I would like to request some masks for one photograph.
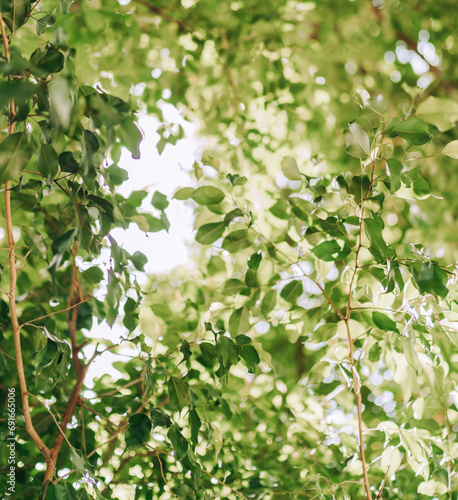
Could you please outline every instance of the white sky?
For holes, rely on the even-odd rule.
[[[174,266],[186,264],[189,260],[186,245],[192,242],[193,222],[193,211],[181,201],[170,200],[178,188],[194,184],[189,174],[194,161],[200,159],[202,147],[195,138],[195,127],[180,116],[175,107],[167,105],[163,109],[166,120],[172,123],[179,123],[185,131],[185,138],[177,142],[175,146],[167,145],[160,157],[155,147],[160,137],[155,131],[159,124],[154,118],[147,116],[140,118],[139,123],[145,135],[140,148],[141,158],[135,161],[127,150],[123,150],[119,165],[129,172],[129,178],[117,191],[124,196],[128,196],[132,191],[145,190],[150,194],[142,202],[142,209],[151,213],[155,211],[150,202],[155,191],[159,191],[169,197],[170,205],[165,211],[171,225],[169,232],[149,233],[147,235],[132,223],[128,230],[116,229],[111,232],[116,241],[131,254],[138,250],[144,253],[148,259],[145,269],[147,273],[160,273],[170,271]],[[115,360],[129,361],[124,357],[109,352],[96,359],[89,369],[86,379],[86,387],[92,387],[94,378],[106,374],[112,375],[116,380],[121,374],[111,366]],[[94,324],[89,336],[101,339],[105,338],[117,343],[121,336],[127,336],[127,330],[121,325],[116,324],[111,328],[104,322],[99,325]],[[147,283],[149,278],[143,273],[137,273],[137,279],[142,284]],[[132,349],[126,344],[124,354],[136,354],[136,350]],[[84,351],[88,356],[92,354],[94,347],[89,345]],[[98,296],[106,292],[101,289]]]

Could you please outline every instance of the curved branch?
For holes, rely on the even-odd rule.
[[[25,429],[32,439],[41,453],[45,458],[48,464],[50,463],[50,451],[46,446],[36,431],[32,422],[29,403],[27,384],[22,356],[20,329],[17,312],[16,303],[17,275],[15,253],[15,244],[13,236],[13,228],[11,202],[10,196],[11,182],[9,179],[5,184],[5,215],[6,221],[9,259],[10,281],[10,290],[8,294],[12,327],[15,352],[15,359],[21,392],[22,404],[22,411],[24,415],[25,425]],[[5,57],[10,61],[9,46],[2,15],[0,12],[0,26],[5,52]],[[8,134],[14,133],[14,124],[13,119],[15,115],[15,110],[14,101],[10,100],[10,115],[8,125]]]

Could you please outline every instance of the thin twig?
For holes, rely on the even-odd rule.
[[[248,500],[242,493],[220,480],[215,476],[207,471],[203,469],[202,468],[202,472],[207,475],[213,478],[214,479],[221,485],[229,488],[232,492],[245,500]]]
[[[156,450],[155,452],[159,463],[161,476],[164,481],[165,485],[166,483],[168,487],[169,486],[170,493],[176,498],[179,498],[173,492],[168,484],[168,482],[166,478],[165,477],[164,473],[161,459],[160,459],[158,451]]]
[[[69,441],[65,434],[62,430],[54,415],[51,411],[49,407],[39,398],[33,394],[29,393],[31,397],[32,397],[38,401],[45,407],[47,411],[51,416],[59,430],[62,434],[70,448],[72,448],[73,447]]]
[[[22,324],[21,328],[25,326],[32,325],[37,322],[41,320],[60,313],[67,312],[72,309],[77,307],[83,303],[88,301],[91,297],[87,297],[87,298],[81,300],[81,301],[63,309],[49,313],[45,315],[34,319]]]
[[[81,398],[82,401],[89,401],[93,399],[97,399],[109,396],[111,396],[121,391],[122,389],[127,388],[142,381],[144,377],[142,376],[118,388],[108,392],[101,395],[97,395],[90,398]]]

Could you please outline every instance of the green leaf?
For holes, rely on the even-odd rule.
[[[369,135],[358,123],[354,122],[349,125],[349,130],[344,131],[344,137],[346,144],[346,150],[348,154],[352,156],[357,158],[361,158],[369,156],[370,150],[370,142]]]
[[[445,146],[441,152],[443,154],[452,158],[457,159],[458,159],[458,140],[456,140],[449,143]]]
[[[44,332],[40,329],[39,329],[34,332],[34,354],[36,354],[46,347],[48,341],[47,337]]]
[[[41,78],[45,78],[49,75],[61,72],[64,66],[65,58],[63,54],[56,48],[49,44],[44,51],[40,48],[39,48],[33,52],[30,58],[30,70],[33,75]]]
[[[75,173],[79,170],[79,163],[75,160],[74,155],[72,152],[67,151],[62,153],[58,155],[58,162],[61,168],[62,172],[66,172]]]
[[[252,343],[252,339],[249,337],[243,334],[240,334],[235,337],[236,342],[240,345],[247,345]]]
[[[215,187],[211,186],[203,186],[194,190],[191,196],[196,203],[200,205],[215,205],[221,203],[225,196],[223,192],[219,189]],[[175,198],[177,195],[175,193]]]
[[[150,418],[145,414],[139,413],[132,415],[129,419],[129,425],[127,429],[126,436],[126,445],[129,447],[134,447],[142,444],[148,441],[151,433],[152,428],[152,424]]]
[[[186,187],[184,188],[178,189],[173,198],[179,200],[184,200],[189,199],[192,195],[194,193],[195,189],[191,187]]]
[[[143,137],[141,132],[133,118],[123,120],[121,125],[120,134],[122,140],[124,144],[131,153],[133,159],[140,159],[140,149],[139,147]]]
[[[27,226],[21,226],[21,231],[24,242],[33,254],[39,258],[47,260],[47,252],[48,250],[46,242],[41,234],[36,231],[33,227]]]
[[[308,222],[310,221],[311,214],[314,209],[314,205],[308,201],[307,201],[300,197],[295,196],[293,197],[289,197],[289,201],[294,215],[303,221]]]
[[[449,490],[445,483],[435,480],[430,480],[428,481],[424,481],[420,483],[417,489],[417,493],[425,495],[431,497],[440,497],[446,494]]]
[[[209,342],[205,342],[201,344],[200,343],[199,348],[200,348],[203,360],[206,364],[211,366],[212,365],[216,363],[218,359],[218,353],[215,346]]]
[[[68,249],[76,237],[78,233],[78,229],[73,229],[68,231],[57,239],[53,241],[51,248],[53,253],[53,257],[50,264],[49,268],[49,272],[54,275],[56,271],[60,266],[62,262],[63,255]]]
[[[181,460],[186,454],[188,450],[188,443],[180,431],[177,425],[173,424],[169,429],[167,436],[172,444],[173,449],[175,453],[177,460]]]
[[[416,179],[418,180],[413,181],[411,186],[414,192],[418,197],[420,199],[424,199],[429,197],[431,193],[430,188],[428,183],[425,179],[421,178]]]
[[[0,82],[0,106],[6,106],[9,104],[10,100],[14,100],[16,102],[24,102],[28,99],[35,93],[36,87],[32,82],[19,80],[15,79],[16,80],[8,80]]]
[[[212,244],[221,237],[224,232],[226,225],[222,222],[217,222],[215,223],[211,223],[200,226],[195,237],[196,241],[202,244]]]
[[[280,294],[283,299],[292,304],[295,304],[300,296],[303,292],[303,286],[302,281],[296,280],[291,280],[288,284],[284,286]]]
[[[153,196],[151,202],[153,206],[159,210],[163,211],[164,210],[168,207],[169,203],[167,199],[167,196],[163,194],[158,191],[156,191]]]
[[[390,191],[392,194],[398,190],[401,186],[401,173],[403,169],[402,163],[398,160],[394,158],[387,159],[387,165],[389,170],[390,180]]]
[[[261,311],[264,317],[267,318],[269,314],[274,308],[276,304],[277,298],[277,291],[275,290],[269,290],[265,295],[262,301],[261,306]]]
[[[236,344],[229,338],[223,335],[220,335],[217,342],[216,347],[225,368],[228,371],[230,367],[238,362],[238,349]]]
[[[75,469],[79,475],[84,476],[87,471],[91,471],[92,467],[91,465],[81,451],[73,447],[71,447],[69,451],[69,457]]]
[[[198,415],[196,410],[192,409],[189,413],[189,422],[191,429],[191,441],[195,447],[198,443],[198,438],[199,430],[201,426],[201,421]]]
[[[230,279],[225,282],[224,287],[224,294],[235,295],[237,294],[246,288],[246,286],[244,282],[238,279]]]
[[[222,248],[230,253],[235,253],[251,246],[251,240],[250,235],[247,230],[241,229],[243,230],[237,230],[232,232],[223,240],[222,244]]]
[[[430,141],[431,137],[428,126],[425,122],[415,117],[410,117],[404,120],[393,119],[387,127],[385,132],[388,137],[392,137],[399,136],[403,138],[413,145],[421,145]]]
[[[133,299],[128,296],[126,302],[124,306],[124,313],[123,324],[128,330],[130,334],[138,326],[139,320],[139,315],[138,306],[137,302]]]
[[[177,410],[181,410],[189,405],[187,386],[181,379],[171,376],[168,383],[168,388],[170,400],[171,407]]]
[[[322,260],[327,261],[334,261],[337,253],[341,251],[341,248],[338,243],[334,240],[328,240],[330,241],[325,241],[321,243],[312,249],[311,248],[312,253]]]
[[[59,484],[61,483],[56,484],[50,483],[46,491],[46,499],[49,500],[68,500],[67,492],[64,484]]]
[[[249,313],[248,309],[244,307],[237,309],[230,315],[228,329],[232,336],[236,336],[242,333],[246,333],[250,330]]]
[[[448,295],[448,290],[446,286],[448,279],[447,273],[443,270],[434,262],[428,262],[422,264],[420,271],[417,275],[413,274],[415,280],[419,288],[420,292],[432,294],[444,298]]]
[[[153,424],[153,427],[169,427],[173,424],[169,416],[162,410],[158,408],[154,408],[151,412],[151,416]]]
[[[40,144],[40,149],[37,158],[37,167],[39,172],[43,175],[51,182],[56,176],[58,172],[58,156],[56,152],[52,146],[47,144]]]
[[[69,129],[71,122],[73,105],[71,97],[71,90],[69,82],[65,77],[61,76],[53,80],[49,86],[49,96],[51,116],[52,123],[61,127],[66,131]]]
[[[372,312],[372,318],[375,325],[382,330],[387,331],[391,331],[399,333],[397,326],[395,321],[385,314],[377,311]]]
[[[7,136],[0,141],[0,183],[17,178],[27,165],[32,155],[32,151],[26,133],[17,132]]]
[[[134,266],[138,271],[144,271],[144,267],[148,261],[148,258],[141,252],[140,251],[136,251],[135,253],[130,256],[130,260]]]
[[[48,27],[52,26],[55,22],[55,17],[52,15],[48,14],[38,19],[37,20],[36,31],[37,35],[41,35],[45,32]]]
[[[115,185],[120,185],[129,178],[128,172],[124,169],[115,164],[114,164],[109,167],[105,169],[105,174],[106,173],[110,181]],[[75,160],[76,166],[75,172],[78,168],[78,164]],[[61,155],[59,155],[59,164],[60,160]],[[75,166],[73,163],[73,169]]]
[[[416,111],[415,115],[427,123],[431,124],[438,128],[442,133],[454,127],[455,124],[458,120],[458,102],[448,98],[429,96],[427,99],[420,103]]]
[[[31,9],[31,0],[10,0],[10,2],[3,2],[0,4],[0,8],[4,22],[12,33],[14,32],[24,24]]]
[[[255,373],[257,365],[261,362],[257,351],[252,345],[248,344],[242,344],[239,351],[240,355],[245,362],[246,365],[251,373]]]
[[[244,215],[243,213],[238,207],[227,214],[226,215],[224,219],[224,224],[227,226],[236,218],[245,216]]]
[[[375,259],[378,263],[385,264],[387,257],[387,245],[383,238],[382,231],[383,227],[382,222],[378,219],[372,219],[368,218],[364,220],[364,226],[366,234],[369,239],[370,243],[370,250]]]
[[[285,156],[282,160],[281,165],[281,169],[283,174],[287,179],[296,181],[298,180],[302,180],[302,178],[296,161],[293,157],[289,156]]]
[[[247,264],[249,269],[254,270],[252,271],[257,272],[259,268],[259,266],[262,260],[262,252],[258,252],[253,254],[249,257]]]

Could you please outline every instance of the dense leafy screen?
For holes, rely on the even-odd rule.
[[[0,177],[3,194],[0,204],[0,356],[3,458],[0,488],[5,498],[136,499],[284,498],[375,499],[457,498],[457,373],[458,313],[456,278],[458,103],[456,96],[456,21],[451,2],[256,1],[216,2],[208,0],[152,1],[1,0],[0,104],[1,108]],[[170,230],[167,212],[171,199],[155,191],[148,211],[144,207],[145,191],[123,196],[116,191],[128,175],[118,164],[124,147],[137,159],[142,133],[137,122],[139,114],[149,113],[158,119],[159,154],[185,137],[181,124],[165,122],[163,110],[170,103],[187,120],[197,124],[207,147],[200,160],[190,164],[195,184],[178,189],[173,199],[195,210],[195,265],[152,278],[146,287],[136,280],[151,255],[126,252],[111,232],[135,224],[146,233]],[[84,381],[91,362],[129,345],[133,354],[114,364],[122,377],[115,382],[105,373],[89,391]],[[123,344],[96,339],[89,331],[101,323],[123,326]]]

